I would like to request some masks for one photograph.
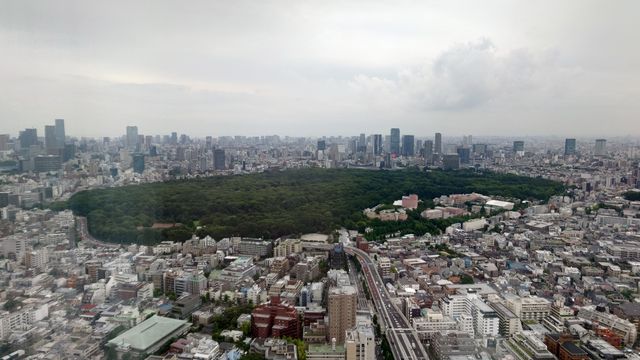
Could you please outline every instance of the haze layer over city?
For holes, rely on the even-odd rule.
[[[514,1],[382,2],[233,1],[0,2],[0,330],[0,358],[32,360],[406,360],[640,360],[640,142],[638,1]]]

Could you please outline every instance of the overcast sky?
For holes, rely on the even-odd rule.
[[[64,118],[70,136],[112,136],[124,134],[126,125],[137,125],[141,134],[165,134],[173,131],[198,136],[281,134],[309,136],[388,132],[390,127],[401,127],[401,132],[427,136],[437,131],[453,135],[640,135],[640,33],[637,20],[640,13],[640,1],[385,1],[129,1],[0,1],[0,133],[14,134],[26,127],[37,127],[39,132],[55,118]]]

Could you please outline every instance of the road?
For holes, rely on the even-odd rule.
[[[387,338],[395,359],[428,360],[430,359],[418,337],[417,333],[411,326],[407,319],[391,300],[391,298],[378,272],[374,263],[366,252],[353,247],[345,247],[346,252],[351,255],[355,255],[361,265],[366,278],[369,289],[379,316],[382,320],[386,327]]]
[[[87,221],[86,217],[76,216],[76,223],[78,234],[83,243],[87,246],[97,246],[113,248],[119,248],[120,246],[119,244],[103,242],[96,239],[88,232]]]

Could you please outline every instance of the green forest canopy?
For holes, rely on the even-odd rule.
[[[173,181],[85,191],[76,194],[65,204],[77,214],[88,218],[89,232],[98,239],[114,242],[152,244],[162,240],[183,240],[191,236],[195,222],[201,226],[198,235],[210,235],[217,239],[229,236],[243,236],[273,238],[285,235],[314,232],[329,232],[340,226],[350,226],[363,219],[362,210],[380,203],[388,203],[406,194],[415,193],[422,199],[430,199],[444,194],[478,192],[483,194],[528,199],[546,200],[552,195],[564,191],[561,184],[548,180],[487,172],[481,173],[470,171],[436,171],[424,172],[414,169],[395,171],[380,171],[349,169],[298,169],[238,176],[225,176]],[[155,222],[180,223],[184,226],[161,230],[149,228]]]

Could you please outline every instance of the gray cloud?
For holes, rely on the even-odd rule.
[[[606,119],[610,133],[640,133],[635,121],[640,114],[638,82],[640,78],[640,35],[635,24],[640,2],[630,0],[605,5],[598,1],[530,2],[471,1],[438,3],[339,1],[314,2],[238,1],[230,2],[203,1],[124,1],[96,2],[73,0],[50,2],[27,0],[0,2],[0,131],[15,134],[23,127],[41,127],[56,117],[66,117],[70,134],[97,136],[123,134],[125,125],[138,124],[142,133],[164,133],[177,130],[192,134],[268,134],[308,135],[386,132],[392,125],[421,136],[438,130],[448,133],[505,134],[523,132],[530,134],[558,133],[601,134],[601,122]],[[519,120],[519,127],[509,126]]]

